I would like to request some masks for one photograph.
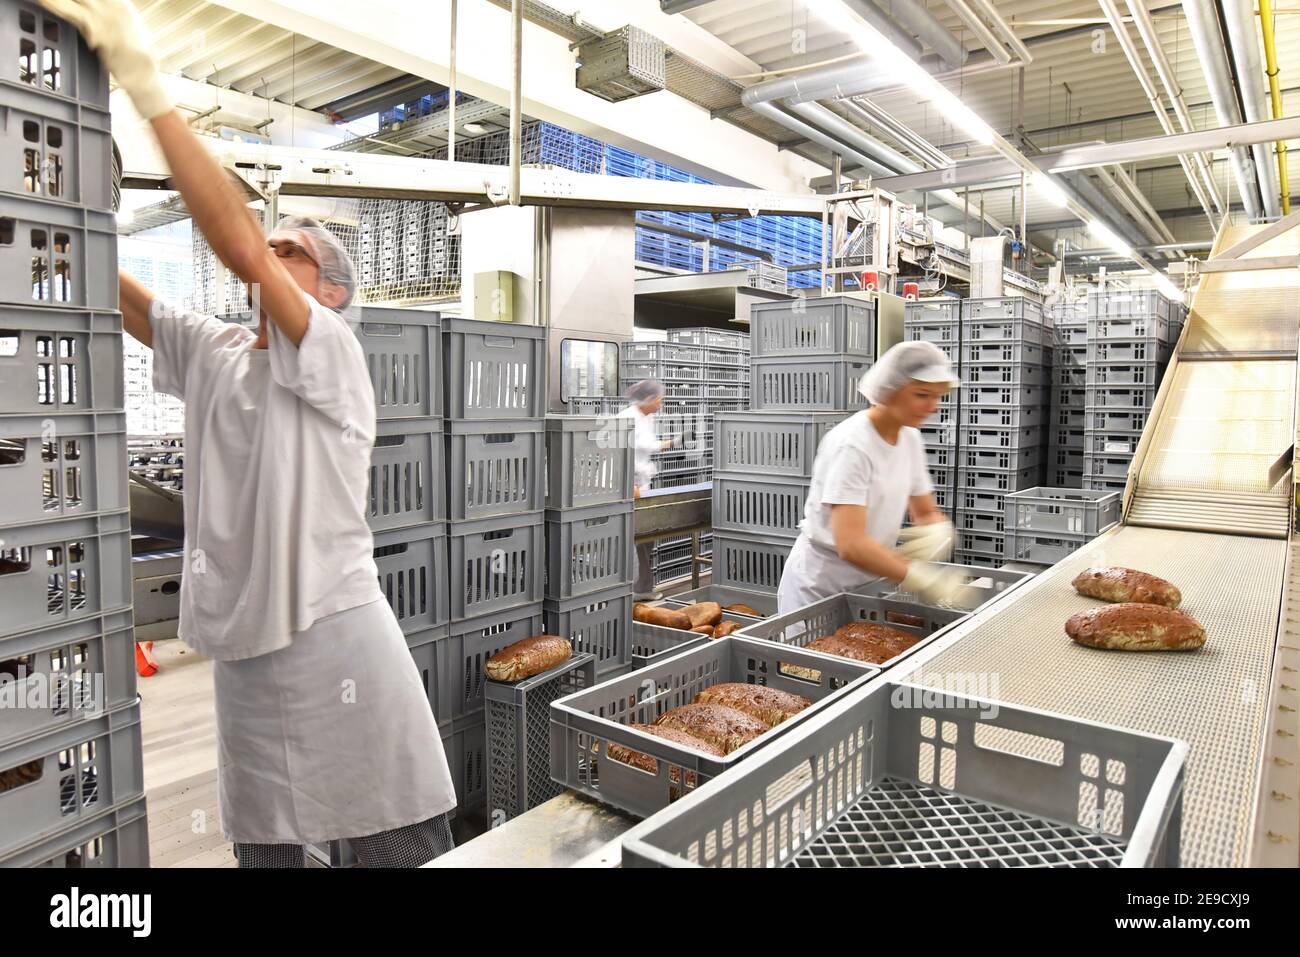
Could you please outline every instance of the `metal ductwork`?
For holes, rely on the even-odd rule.
[[[1118,235],[1133,247],[1146,244],[1147,240],[1139,234],[1123,211],[1091,181],[1085,173],[1078,172],[1057,177],[1057,181],[1064,191],[1082,205],[1094,213]]]
[[[1269,115],[1263,84],[1264,73],[1255,23],[1254,3],[1247,0],[1221,0],[1235,68],[1238,86],[1247,121],[1254,122],[1267,119]],[[1267,144],[1255,144],[1252,148],[1265,216],[1272,218],[1280,215],[1279,185],[1270,149]]]
[[[875,4],[913,33],[938,56],[943,70],[957,70],[964,64],[968,55],[961,43],[924,5],[913,0],[872,0]]]
[[[1224,42],[1213,0],[1182,0],[1183,9],[1198,58],[1203,68],[1208,88],[1220,126],[1239,126],[1244,120],[1238,103]],[[1230,159],[1237,185],[1247,216],[1254,222],[1262,216],[1259,188],[1253,158],[1245,146],[1230,149]]]
[[[844,0],[845,5],[886,37],[910,58],[914,60],[921,59],[922,47],[913,36],[905,31],[888,15],[870,0]]]

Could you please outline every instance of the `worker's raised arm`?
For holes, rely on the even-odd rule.
[[[130,275],[119,270],[119,307],[123,317],[123,330],[147,347],[153,347],[153,333],[149,314],[155,297],[153,293]]]
[[[267,245],[262,230],[247,208],[245,196],[208,152],[173,105],[159,75],[150,40],[131,0],[40,0],[45,7],[77,28],[89,46],[96,50],[120,86],[130,96],[140,115],[151,123],[171,171],[172,183],[181,195],[195,223],[223,263],[254,289],[263,312],[296,345],[300,343],[309,325],[309,306],[305,295]]]

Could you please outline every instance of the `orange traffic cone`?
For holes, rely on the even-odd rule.
[[[142,677],[149,677],[156,673],[159,665],[153,655],[153,641],[136,642],[136,666],[138,675]]]

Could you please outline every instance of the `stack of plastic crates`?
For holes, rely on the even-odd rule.
[[[1054,343],[1046,483],[1057,488],[1082,488],[1085,436],[1087,342],[1088,332],[1086,300],[1058,301],[1047,310]]]
[[[1128,470],[1180,329],[1182,308],[1155,290],[1102,291],[1089,295],[1086,382],[1086,413],[1083,488],[1122,491],[1126,483]]]
[[[0,866],[63,867],[149,866],[149,847],[142,773],[142,741],[135,665],[122,328],[117,296],[116,233],[111,198],[111,151],[108,76],[72,28],[34,3],[0,2],[0,42],[7,51],[0,74],[0,100],[6,116],[0,200],[0,497],[0,669],[7,701],[0,724]]]
[[[657,471],[651,487],[660,488],[692,485],[708,481],[711,467],[711,418],[706,400],[707,349],[701,345],[669,341],[636,341],[622,343],[620,358],[620,391],[625,392],[633,384],[646,378],[661,382],[665,389],[664,403],[654,419],[659,437],[676,441],[678,447],[651,454]]]
[[[958,430],[958,394],[954,391],[944,396],[937,411],[921,429],[936,503],[951,518],[955,518],[957,469],[956,465]],[[961,371],[960,324],[962,300],[953,297],[907,302],[904,326],[904,340],[930,342],[946,354],[960,378]]]
[[[1039,485],[1045,457],[1051,374],[1052,347],[1041,306],[1021,297],[964,300],[962,308],[961,351],[961,393],[956,468],[957,507],[955,562],[996,567],[1002,563],[1005,545],[1004,502],[1006,494]]]
[[[1117,523],[1121,516],[1120,492],[1100,490],[1038,487],[1007,494],[1005,498],[1006,561],[1048,567],[1062,560]]]

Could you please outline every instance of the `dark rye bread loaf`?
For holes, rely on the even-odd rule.
[[[696,703],[721,705],[741,711],[773,726],[777,725],[810,706],[812,701],[802,696],[764,686],[739,682],[731,682],[714,685],[700,692],[695,699]]]
[[[1195,619],[1183,612],[1161,605],[1149,603],[1117,603],[1074,614],[1065,624],[1065,632],[1076,642],[1092,648],[1135,651],[1193,650],[1204,646],[1206,638],[1204,629]]]
[[[655,722],[656,726],[676,729],[710,743],[729,754],[768,730],[770,726],[757,718],[732,708],[714,704],[693,704],[677,707],[661,715]]]
[[[1096,566],[1083,570],[1071,583],[1079,594],[1110,602],[1129,602],[1159,604],[1175,609],[1181,602],[1181,591],[1168,581],[1138,570],[1116,566]]]
[[[714,745],[674,728],[642,724],[629,724],[628,727],[701,752],[716,757],[724,756],[724,752]],[[605,748],[609,758],[652,773],[658,772],[658,760],[651,756],[610,740]],[[674,773],[672,780],[677,779]]]
[[[523,639],[508,646],[490,657],[485,664],[485,671],[491,680],[505,682],[516,682],[536,675],[562,664],[571,657],[572,649],[570,642],[561,636],[542,635]]]

